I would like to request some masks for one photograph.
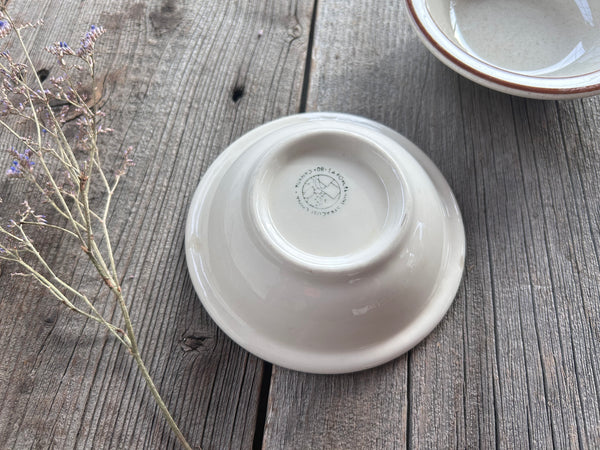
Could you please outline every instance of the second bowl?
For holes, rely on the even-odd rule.
[[[484,86],[513,95],[542,99],[567,99],[600,94],[600,1],[578,0],[406,0],[407,10],[417,34],[429,50],[441,61],[460,74]]]

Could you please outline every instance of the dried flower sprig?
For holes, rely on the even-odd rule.
[[[191,448],[169,412],[150,376],[142,358],[119,278],[107,225],[107,220],[113,195],[121,178],[133,164],[130,146],[124,151],[122,161],[112,174],[104,169],[99,138],[112,130],[102,124],[105,114],[79,90],[73,73],[88,73],[93,88],[95,84],[95,44],[105,31],[102,27],[92,25],[81,40],[79,48],[74,50],[64,41],[57,42],[45,49],[57,58],[62,75],[48,79],[49,87],[45,87],[32,61],[21,34],[22,29],[36,25],[16,23],[6,11],[7,0],[0,0],[0,45],[5,44],[11,36],[20,48],[25,61],[17,62],[6,47],[0,50],[0,125],[18,142],[9,149],[12,161],[6,172],[7,177],[26,181],[39,193],[45,204],[49,206],[55,221],[51,224],[45,215],[38,214],[28,202],[24,201],[16,215],[5,224],[0,223],[0,260],[20,268],[12,275],[31,278],[45,288],[62,304],[71,310],[104,326],[131,354],[143,378],[169,425],[184,448]],[[37,229],[44,229],[65,234],[80,247],[120,308],[123,326],[119,326],[106,319],[95,306],[95,300],[62,278],[58,271],[49,264],[31,236],[31,232]],[[99,208],[92,204],[90,191],[103,192],[104,202]],[[68,139],[64,128],[69,126],[67,118],[75,119],[75,139]],[[18,132],[15,122],[33,131],[31,135]]]

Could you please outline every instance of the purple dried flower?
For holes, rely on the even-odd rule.
[[[32,172],[36,163],[30,159],[32,153],[30,149],[26,149],[23,153],[19,153],[18,151],[13,148],[11,148],[10,152],[15,158],[6,173],[9,178],[19,178],[24,177],[25,171]]]
[[[1,19],[0,20],[0,38],[2,38],[6,36],[10,33],[11,29],[11,26],[9,22],[5,20]]]
[[[119,169],[115,171],[115,175],[118,176],[122,176],[126,173],[128,168],[134,166],[135,166],[135,164],[132,158],[133,148],[134,147],[130,146],[126,148],[126,149],[123,153],[123,160]]]
[[[67,43],[63,41],[55,42],[52,46],[45,48],[48,52],[58,57],[59,63],[63,66],[65,65],[64,56],[67,55],[75,55],[75,52],[71,49]]]
[[[92,54],[94,47],[95,43],[100,36],[105,32],[104,28],[100,26],[91,25],[90,30],[86,33],[81,41],[79,50],[77,52],[77,56],[84,58]]]
[[[22,173],[18,165],[18,161],[15,160],[8,170],[6,171],[6,175],[11,178],[15,178],[22,177]]]

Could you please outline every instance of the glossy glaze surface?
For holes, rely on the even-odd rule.
[[[186,253],[190,275],[199,296],[216,323],[237,343],[262,358],[279,365],[308,372],[337,373],[359,370],[381,364],[403,353],[425,337],[441,319],[454,298],[462,273],[465,249],[463,228],[458,207],[444,178],[420,150],[393,131],[366,119],[340,114],[316,113],[287,117],[265,125],[245,135],[225,150],[205,175],[193,199],[186,228]]]
[[[449,5],[449,15],[452,34],[457,43],[472,55],[499,67],[525,74],[555,77],[572,76],[600,69],[600,29],[595,21],[600,20],[600,3],[596,1],[532,0],[533,1],[513,0],[498,1],[452,0]]]
[[[407,0],[408,10],[419,36],[438,58],[460,73],[486,86],[512,94],[538,98],[569,98],[597,94],[600,90],[600,3],[594,0],[507,0],[501,2],[490,0]]]

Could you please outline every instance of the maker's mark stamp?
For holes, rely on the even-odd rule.
[[[340,210],[346,203],[349,188],[343,176],[337,170],[327,167],[320,166],[306,170],[299,178],[295,186],[296,199],[299,205],[306,211],[312,214],[323,216],[333,214]]]

